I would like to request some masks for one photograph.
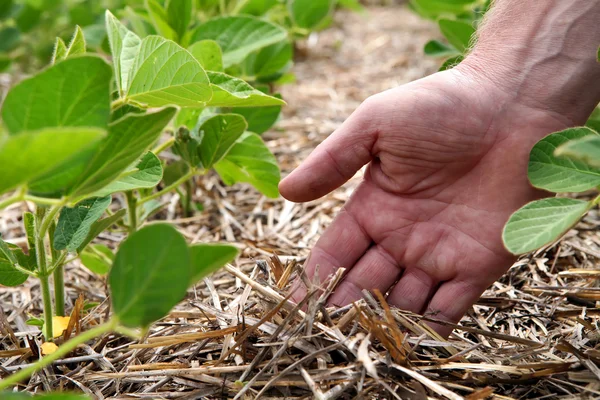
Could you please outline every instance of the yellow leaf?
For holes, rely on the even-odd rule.
[[[59,347],[55,344],[51,342],[46,342],[41,345],[41,349],[42,355],[49,355],[55,352],[58,348]]]
[[[68,328],[70,317],[54,316],[52,318],[53,333],[53,337],[56,338],[62,336],[64,331]]]

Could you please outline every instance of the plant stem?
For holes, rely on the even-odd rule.
[[[40,197],[29,195],[24,195],[21,200],[30,201],[37,204],[44,205],[56,205],[61,204],[62,200],[61,199],[57,199]]]
[[[23,197],[22,193],[16,193],[16,194],[5,199],[1,201],[0,202],[0,210],[5,208],[11,205],[19,202],[23,200]]]
[[[160,191],[141,199],[137,202],[138,206],[143,204],[149,201],[157,198],[175,189],[182,184],[193,177],[196,172],[194,168],[190,168],[190,171],[181,177],[176,181],[172,184],[164,188]]]
[[[137,231],[137,206],[138,202],[132,190],[125,192],[127,203],[128,208],[129,226],[129,233],[131,234]]]
[[[48,231],[48,235],[52,260],[52,266],[48,272],[48,274],[53,274],[54,292],[54,300],[55,312],[57,316],[65,316],[65,297],[64,274],[63,262],[66,257],[66,251],[62,254],[58,251],[54,249],[54,236],[56,228],[56,224],[54,220],[52,220]]]
[[[61,201],[52,207],[48,213],[43,219],[40,228],[38,232],[38,236],[44,237],[48,231],[50,226],[57,214],[61,209],[67,202],[67,199],[61,199]]]
[[[185,191],[184,208],[184,212],[186,217],[190,217],[192,213],[191,212],[192,198],[193,186],[190,180],[185,181]]]
[[[52,300],[50,292],[49,277],[47,266],[46,251],[44,237],[45,239],[45,231],[41,231],[45,222],[50,214],[46,214],[47,209],[44,207],[37,207],[36,212],[36,224],[40,229],[36,229],[35,238],[35,249],[38,272],[38,277],[40,280],[40,285],[42,294],[44,319],[44,327],[43,325],[44,336],[47,341],[51,341],[53,337],[53,333],[52,318],[53,314],[52,309]]]
[[[157,155],[169,148],[175,143],[175,139],[176,138],[172,137],[171,138],[164,142],[159,145],[154,149],[151,151],[156,155]]]
[[[28,378],[36,372],[51,364],[55,361],[60,359],[72,351],[80,345],[88,341],[111,331],[117,327],[118,322],[115,318],[106,323],[84,332],[68,341],[62,345],[53,353],[41,359],[34,364],[15,373],[0,381],[0,391],[1,391],[17,384],[23,380]]]

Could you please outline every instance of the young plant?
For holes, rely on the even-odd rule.
[[[199,50],[194,54],[170,40],[159,36],[138,37],[107,11],[106,27],[112,58],[112,67],[99,56],[86,53],[85,35],[77,28],[68,46],[57,42],[50,66],[13,87],[7,95],[1,111],[0,140],[0,163],[3,167],[0,194],[13,192],[0,202],[0,209],[25,200],[35,205],[34,212],[22,215],[28,241],[25,251],[0,239],[0,285],[17,286],[30,277],[39,279],[44,306],[43,329],[45,340],[52,341],[60,332],[53,332],[53,316],[64,316],[64,265],[80,256],[86,265],[108,276],[114,315],[109,321],[67,342],[46,358],[1,382],[0,389],[13,384],[93,337],[113,330],[128,332],[133,328],[146,329],[152,322],[165,316],[174,305],[183,298],[189,286],[235,257],[237,248],[226,245],[197,245],[188,247],[181,235],[169,225],[150,225],[140,229],[157,199],[189,180],[215,169],[226,183],[249,182],[268,196],[276,197],[280,174],[275,159],[258,134],[248,131],[249,124],[243,115],[234,111],[252,107],[281,107],[283,100],[255,89],[245,82],[222,72],[207,72],[199,60],[211,58]],[[187,167],[181,176],[158,191],[152,191],[163,179],[164,163],[158,156],[172,145]],[[114,226],[126,227],[129,235],[121,244],[115,256],[106,246],[91,243],[99,234]],[[184,133],[158,144],[164,130],[175,122]],[[114,196],[122,198],[127,207],[115,210]],[[54,282],[54,302],[50,284]]]
[[[551,134],[537,143],[531,151],[528,172],[529,180],[534,187],[555,193],[578,193],[600,188],[600,134],[588,127],[578,127]],[[507,249],[514,254],[524,254],[538,249],[556,241],[581,220],[585,214],[600,203],[600,194],[589,201],[563,197],[559,198],[549,198],[531,202],[513,214],[504,228],[503,240]]]

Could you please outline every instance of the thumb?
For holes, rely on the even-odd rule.
[[[371,97],[365,101],[343,124],[314,150],[305,161],[280,183],[279,189],[283,197],[293,202],[305,202],[319,198],[339,187],[351,178],[356,172],[373,158],[373,150],[377,137],[377,125],[379,111]]]

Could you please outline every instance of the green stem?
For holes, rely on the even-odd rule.
[[[600,195],[599,195],[593,200],[592,205],[592,207],[598,205],[600,202]]]
[[[86,342],[111,331],[117,327],[118,322],[115,318],[106,323],[84,332],[68,341],[62,345],[53,353],[41,359],[32,365],[13,374],[0,381],[0,391],[4,390],[28,378],[36,372],[40,370],[65,356],[82,344]]]
[[[137,202],[138,206],[143,204],[149,201],[157,198],[173,190],[190,179],[194,176],[196,172],[194,168],[190,168],[190,171],[181,177],[176,181],[172,184],[164,188],[160,192],[156,192],[151,195],[141,199]]]
[[[137,231],[137,200],[132,190],[125,192],[127,203],[128,208],[129,226],[129,233],[131,234]]]
[[[52,315],[53,317],[52,306],[52,300],[50,292],[49,277],[47,266],[46,251],[44,237],[45,239],[45,231],[42,231],[44,224],[50,214],[46,214],[47,209],[44,207],[38,207],[36,210],[36,226],[38,223],[40,227],[35,234],[35,249],[38,272],[38,276],[40,280],[40,284],[42,295],[43,305],[44,325],[43,329],[45,339],[48,341],[52,340],[53,336]]]
[[[176,139],[173,137],[171,137],[171,138],[164,142],[159,145],[154,149],[151,151],[156,155],[157,155],[169,148],[174,144]]]
[[[0,210],[1,210],[11,205],[19,202],[23,200],[23,196],[21,193],[17,193],[1,201],[0,202]]]
[[[186,218],[191,216],[192,194],[193,190],[193,186],[190,180],[185,181],[185,197],[184,210]]]
[[[63,261],[65,260],[67,252],[63,252],[61,255],[59,251],[54,249],[54,236],[56,228],[56,224],[54,220],[50,224],[48,235],[52,259],[52,266],[48,272],[49,274],[53,274],[54,292],[54,298],[55,312],[57,316],[65,316],[65,296],[64,273]]]
[[[52,207],[42,221],[40,228],[38,232],[38,236],[44,237],[48,231],[51,224],[54,220],[56,216],[63,206],[67,203],[67,199],[61,199],[61,201]]]
[[[60,203],[64,200],[60,199],[57,199],[40,197],[29,195],[24,195],[22,200],[29,201],[30,201],[37,204],[44,205],[51,205],[49,206],[55,205],[62,204]]]

